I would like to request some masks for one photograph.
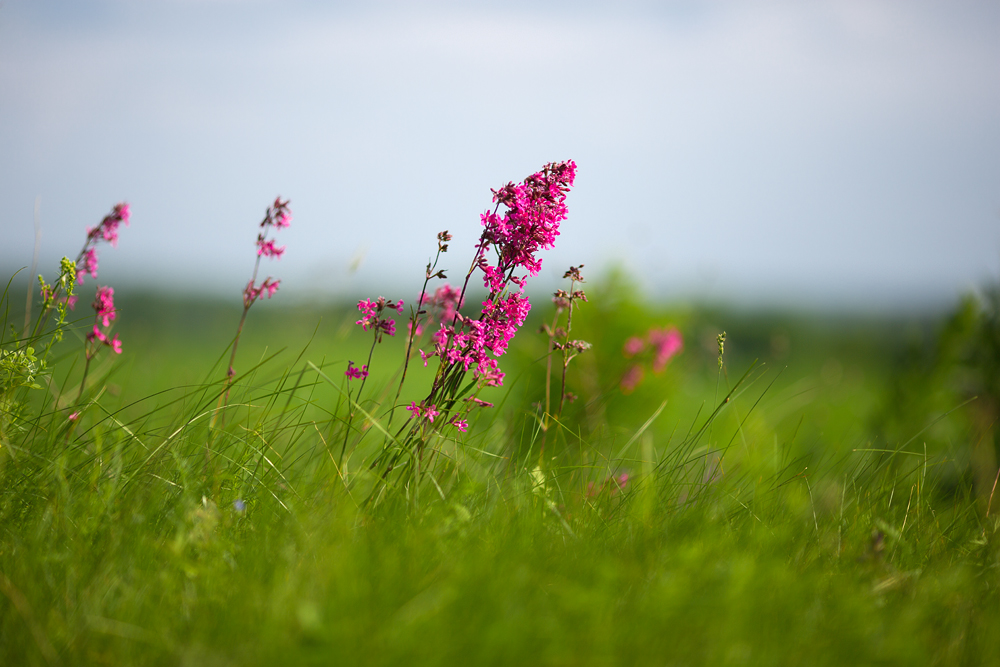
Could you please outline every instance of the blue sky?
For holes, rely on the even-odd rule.
[[[5,207],[0,265],[9,272],[32,261],[34,201],[40,197],[41,271],[79,249],[84,234],[117,200],[131,201],[134,217],[117,250],[102,251],[102,283],[239,294],[253,265],[255,225],[277,193],[292,199],[293,227],[282,234],[286,257],[264,268],[281,279],[287,297],[317,293],[358,298],[374,291],[404,298],[416,289],[438,230],[455,233],[448,263],[458,275],[467,265],[492,188],[523,177],[550,161],[575,158],[580,169],[558,245],[545,256],[541,285],[549,285],[570,264],[587,263],[592,283],[608,266],[624,266],[651,295],[746,303],[879,308],[941,302],[1000,274],[1000,7],[994,2],[678,2],[339,3],[251,0],[5,0],[0,6],[0,191]]]

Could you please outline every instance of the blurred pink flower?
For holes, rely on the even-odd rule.
[[[651,330],[648,335],[648,339],[650,343],[655,349],[655,356],[653,366],[654,373],[659,373],[663,371],[671,358],[683,349],[683,340],[679,331],[674,327],[670,327],[662,330]]]
[[[111,321],[116,318],[116,311],[113,300],[114,292],[113,288],[108,287],[98,286],[93,307],[97,313],[97,319],[101,321],[104,327],[109,327]]]
[[[643,367],[637,364],[633,364],[626,372],[620,382],[620,387],[624,394],[628,394],[635,390],[635,389],[642,380],[644,376],[644,372]]]
[[[634,356],[642,352],[645,348],[645,342],[640,337],[634,336],[628,339],[625,344],[623,349],[623,353],[626,358]]]
[[[286,246],[276,247],[274,240],[265,240],[259,237],[257,242],[258,250],[258,255],[260,256],[280,258],[285,251]]]

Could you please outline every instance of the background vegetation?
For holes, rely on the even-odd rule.
[[[236,383],[227,409],[217,410],[240,304],[119,294],[121,357],[101,356],[79,406],[75,402],[88,320],[71,325],[39,387],[15,392],[26,409],[0,442],[0,658],[3,664],[819,664],[983,664],[1000,662],[1000,539],[996,500],[997,300],[994,292],[967,301],[946,317],[809,316],[658,304],[642,297],[621,275],[588,282],[588,301],[574,317],[574,335],[594,345],[570,365],[567,388],[577,396],[558,423],[543,431],[538,404],[544,401],[546,338],[536,331],[552,314],[541,298],[503,361],[506,385],[480,397],[497,404],[471,419],[469,433],[434,440],[435,454],[419,482],[384,491],[365,465],[384,443],[382,431],[404,353],[401,335],[378,347],[360,406],[372,415],[346,428],[345,368],[365,361],[369,345],[350,306],[263,304],[250,313],[239,350]],[[652,372],[629,394],[619,384],[632,361],[622,354],[627,338],[668,324],[681,330],[685,346],[660,375]],[[416,399],[430,382],[418,359],[400,402]],[[719,370],[716,335],[727,331],[724,366]],[[21,319],[13,294],[5,303],[9,324]]]

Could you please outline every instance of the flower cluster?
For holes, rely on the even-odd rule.
[[[76,261],[78,284],[84,284],[84,277],[88,275],[93,278],[97,278],[98,265],[97,244],[102,240],[110,243],[113,247],[117,247],[119,226],[123,223],[128,227],[131,214],[130,205],[124,201],[115,205],[110,213],[104,217],[98,226],[86,228],[86,242]]]
[[[432,424],[440,414],[440,412],[435,404],[426,407],[422,404],[419,405],[412,401],[406,408],[411,414],[411,418],[422,419]],[[453,426],[463,433],[467,432],[468,426],[468,422],[459,415],[455,415],[447,424]]]
[[[352,379],[362,379],[368,376],[368,365],[363,365],[359,368],[354,366],[353,361],[349,361],[348,368],[345,374],[349,380]]]
[[[95,299],[92,305],[96,313],[95,320],[92,331],[86,335],[86,340],[90,343],[97,341],[101,344],[111,347],[116,354],[121,354],[122,350],[118,334],[109,339],[105,330],[111,326],[111,322],[116,319],[116,309],[114,303],[114,290],[110,287],[98,286]],[[88,359],[93,357],[97,353],[88,346],[87,355]]]
[[[401,313],[404,303],[402,299],[395,303],[381,296],[375,301],[367,299],[358,302],[358,308],[362,313],[362,317],[355,323],[361,325],[364,331],[374,330],[376,341],[380,341],[383,334],[395,336],[395,320],[382,317],[383,310],[391,309]]]
[[[129,203],[122,202],[115,205],[110,213],[95,227],[86,227],[86,240],[75,262],[68,260],[72,266],[74,278],[77,284],[83,284],[85,275],[97,278],[98,265],[97,244],[103,241],[109,242],[113,247],[117,246],[119,225],[123,223],[128,226],[131,214]],[[42,300],[46,307],[58,301],[73,310],[78,298],[72,294],[72,290],[66,289],[67,295],[60,298],[58,293],[65,288],[59,284],[49,285],[39,276]],[[67,269],[63,266],[62,273],[66,274]]]
[[[427,407],[412,402],[406,409],[411,412],[411,416],[415,418],[422,418],[432,423],[433,423],[435,418],[440,414],[435,405],[431,405]]]
[[[118,227],[122,222],[128,227],[130,219],[130,204],[124,202],[114,205],[112,210],[101,222],[97,227],[86,229],[88,240],[95,243],[100,239],[109,242],[113,247],[117,247],[118,237]],[[93,262],[96,270],[96,256]]]
[[[567,219],[567,209],[565,202],[566,193],[573,184],[577,165],[571,160],[559,163],[550,163],[539,172],[528,177],[520,184],[510,183],[494,192],[493,201],[507,208],[503,216],[498,216],[496,211],[484,213],[480,218],[485,229],[479,246],[486,251],[492,244],[498,252],[498,266],[490,266],[481,255],[486,285],[496,292],[503,286],[501,281],[517,267],[525,268],[531,276],[537,275],[541,268],[541,259],[534,257],[537,250],[553,248],[560,221]]]
[[[627,358],[633,358],[648,352],[652,354],[652,369],[654,373],[658,374],[663,372],[671,358],[680,352],[683,348],[683,337],[675,327],[668,327],[663,329],[653,328],[648,331],[645,338],[634,336],[628,339],[623,348],[623,355]],[[626,393],[631,393],[641,382],[644,376],[644,370],[641,363],[633,363],[628,369],[620,382],[621,389]]]
[[[419,302],[420,314],[427,314],[425,321],[417,323],[416,336],[423,334],[424,326],[433,327],[435,323],[450,324],[454,322],[459,309],[464,305],[464,299],[461,290],[452,287],[446,283],[436,289],[433,295],[423,294]]]
[[[281,280],[274,280],[268,277],[259,286],[255,286],[253,278],[250,280],[244,290],[243,295],[245,308],[249,306],[258,299],[264,297],[271,298],[278,289]]]
[[[454,315],[455,325],[443,323],[435,336],[435,350],[430,356],[437,355],[450,366],[460,365],[465,372],[474,367],[475,374],[488,386],[501,386],[504,376],[495,358],[504,355],[510,341],[530,311],[530,304],[523,292],[528,275],[537,275],[541,267],[541,259],[536,257],[536,252],[553,246],[560,222],[567,218],[566,195],[575,178],[576,164],[571,160],[546,165],[543,170],[528,177],[520,184],[511,183],[493,192],[495,211],[482,214],[481,220],[484,230],[479,240],[474,267],[482,271],[484,284],[490,291],[478,319],[473,320],[458,314]],[[496,264],[491,264],[486,257],[490,249],[495,252]],[[497,215],[501,205],[506,209],[502,215]],[[527,274],[517,275],[517,270],[525,270]]]

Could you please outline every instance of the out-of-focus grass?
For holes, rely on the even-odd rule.
[[[251,313],[237,362],[238,382],[224,419],[211,421],[239,312],[236,307],[146,299],[120,302],[125,354],[97,374],[107,386],[75,425],[57,411],[41,415],[25,439],[0,452],[0,661],[6,664],[812,664],[986,664],[1000,662],[999,526],[966,486],[939,483],[954,458],[935,441],[884,441],[878,429],[902,323],[888,320],[807,319],[645,305],[622,290],[592,290],[573,332],[595,346],[570,366],[569,389],[578,395],[559,426],[542,434],[533,404],[543,400],[541,319],[529,320],[502,361],[508,380],[465,437],[439,441],[437,464],[423,481],[365,509],[362,501],[373,484],[364,456],[382,442],[370,419],[355,424],[342,459],[343,409],[335,413],[347,359],[364,364],[369,348],[349,309],[260,305]],[[628,363],[621,350],[628,337],[672,322],[685,336],[685,351],[627,396],[617,386]],[[398,337],[377,350],[362,405],[382,416],[403,354]],[[716,368],[715,335],[728,331],[725,371]],[[66,340],[59,371],[72,380],[73,339]],[[418,362],[405,398],[418,396],[423,369]],[[917,434],[938,415],[930,414],[907,437]],[[978,435],[966,426],[966,445]]]

